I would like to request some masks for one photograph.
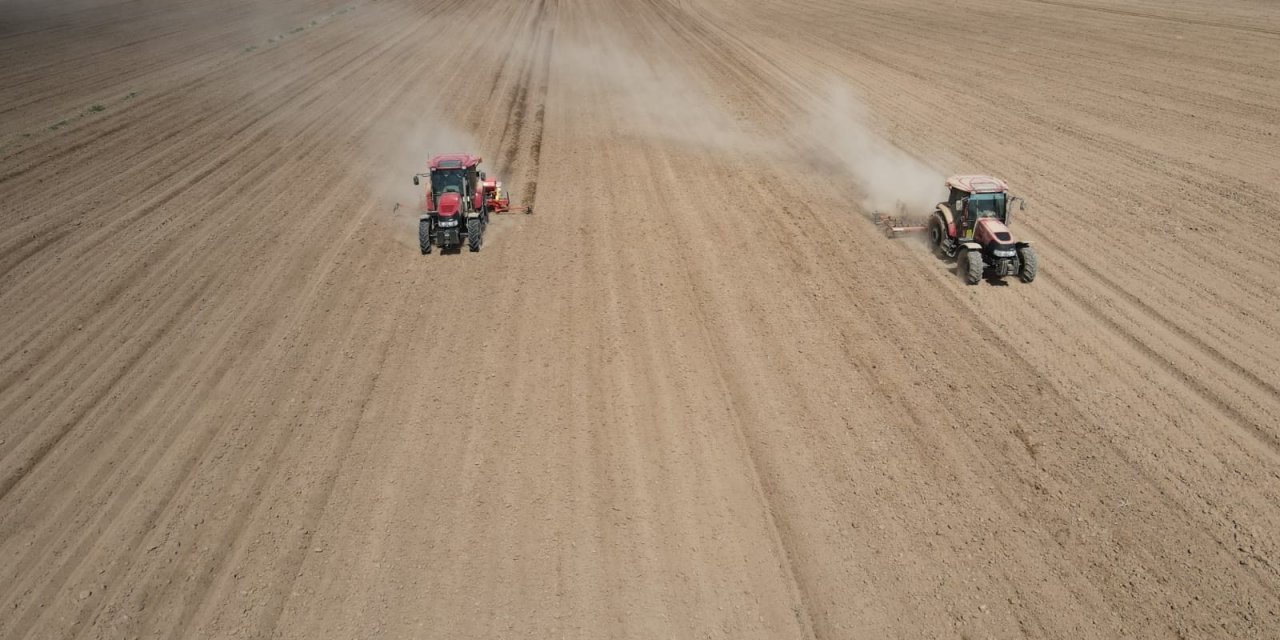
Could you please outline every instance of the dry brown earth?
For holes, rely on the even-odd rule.
[[[961,638],[1280,637],[1280,71],[1280,10],[1264,0],[961,0],[469,1],[342,0],[0,0],[0,637],[575,638]],[[967,287],[917,243],[878,236],[865,205],[934,171],[1001,174],[1032,203],[1015,228],[1039,244],[1044,271],[1036,283]],[[408,177],[434,150],[477,150],[537,214],[499,219],[480,254],[418,256]]]

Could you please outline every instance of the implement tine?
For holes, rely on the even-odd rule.
[[[921,232],[926,230],[922,220],[908,215],[904,204],[899,202],[896,207],[898,211],[896,215],[887,214],[880,211],[873,212],[874,221],[876,225],[884,228],[887,237],[893,238],[900,234]]]

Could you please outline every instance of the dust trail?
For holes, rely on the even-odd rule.
[[[901,203],[910,213],[925,214],[945,195],[944,174],[896,146],[873,130],[869,111],[852,88],[842,82],[834,81],[826,83],[831,89],[824,95],[818,96],[808,110],[808,117],[802,120],[801,138],[809,145],[824,151],[838,161],[862,195],[862,207],[867,211],[894,211]]]
[[[620,133],[637,138],[658,140],[716,151],[739,153],[761,153],[772,147],[772,142],[750,131],[721,108],[705,91],[702,85],[679,69],[675,62],[661,58],[658,52],[627,48],[619,37],[587,43],[580,41],[559,45],[554,63],[556,74],[590,78],[597,97],[619,116]]]
[[[597,94],[609,108],[620,114],[620,132],[632,136],[739,155],[776,156],[797,152],[796,144],[835,160],[839,170],[860,193],[864,210],[893,210],[900,204],[915,213],[926,213],[943,195],[944,174],[902,150],[873,130],[869,112],[852,88],[840,79],[824,83],[832,89],[816,96],[796,118],[794,127],[781,136],[769,136],[744,119],[735,118],[707,93],[705,87],[658,53],[628,49],[621,38],[601,39],[598,33],[592,43],[578,42],[561,46],[556,55],[556,73],[592,78]]]

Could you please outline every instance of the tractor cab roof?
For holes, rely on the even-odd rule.
[[[432,157],[429,162],[429,167],[431,170],[444,169],[462,169],[478,165],[481,161],[481,157],[468,154],[443,154]]]
[[[1008,191],[1007,184],[1001,179],[985,175],[960,175],[949,178],[945,185],[949,188],[971,193],[999,193]]]

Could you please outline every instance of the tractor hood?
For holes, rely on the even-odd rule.
[[[461,199],[460,194],[453,192],[449,192],[441,195],[439,199],[437,214],[441,217],[450,217],[458,215],[461,205]]]
[[[975,225],[974,240],[983,246],[1012,244],[1014,240],[1007,226],[997,218],[980,218]]]

